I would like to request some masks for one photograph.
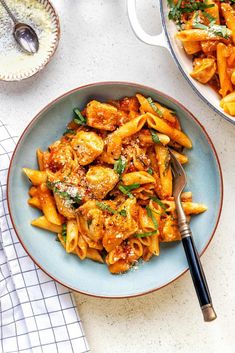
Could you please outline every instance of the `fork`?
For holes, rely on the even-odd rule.
[[[183,245],[187,259],[191,275],[200,305],[203,315],[204,321],[208,322],[213,320],[217,318],[215,311],[213,307],[211,298],[205,275],[203,270],[197,250],[194,243],[192,233],[189,225],[186,218],[181,202],[181,194],[183,190],[187,183],[185,171],[174,155],[169,148],[173,177],[173,195],[175,200],[177,216],[178,216],[178,225],[182,240]]]

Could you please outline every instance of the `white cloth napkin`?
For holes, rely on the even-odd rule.
[[[89,352],[89,350],[72,294],[66,288],[55,282],[51,279],[38,268],[28,256],[19,242],[11,223],[6,198],[6,181],[10,158],[15,147],[15,144],[18,138],[11,135],[8,128],[0,120],[0,230],[0,336],[1,341],[0,348],[0,352],[7,353],[19,352],[30,353],[52,353],[56,352],[67,353],[73,352],[80,353],[84,353]]]

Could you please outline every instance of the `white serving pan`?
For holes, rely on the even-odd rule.
[[[175,39],[175,34],[177,33],[177,29],[173,21],[168,20],[168,11],[167,0],[160,0],[156,1],[159,5],[163,29],[161,33],[156,35],[150,35],[144,31],[139,23],[137,14],[136,9],[136,0],[127,0],[128,14],[131,26],[134,32],[139,39],[144,42],[150,45],[158,46],[166,48],[172,55],[178,67],[183,75],[194,90],[205,103],[225,119],[235,125],[235,118],[224,112],[219,105],[220,101],[220,97],[212,88],[207,85],[204,85],[193,79],[191,77],[188,73],[192,71],[192,61],[190,57],[186,54],[180,42]]]

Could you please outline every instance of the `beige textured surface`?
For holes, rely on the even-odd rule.
[[[76,293],[77,303],[91,349],[93,353],[212,353],[233,353],[235,349],[235,258],[234,254],[235,244],[235,218],[234,213],[235,185],[235,126],[224,121],[207,107],[195,94],[181,75],[168,52],[162,49],[147,46],[136,39],[129,27],[124,0],[53,0],[61,17],[62,36],[59,49],[50,65],[39,75],[24,82],[14,83],[0,83],[0,114],[2,119],[6,120],[15,128],[16,132],[21,130],[44,105],[67,90],[83,84],[103,80],[122,80],[142,83],[159,89],[177,99],[187,106],[204,125],[216,146],[221,162],[224,175],[225,191],[224,206],[221,221],[214,239],[202,259],[209,283],[218,317],[215,322],[204,324],[189,274],[184,275],[181,279],[158,292],[139,298],[119,300],[106,300],[91,298]],[[159,28],[157,9],[154,4],[158,0],[141,1],[141,17],[146,28],[153,32]]]

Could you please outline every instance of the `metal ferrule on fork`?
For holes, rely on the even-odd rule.
[[[192,234],[188,223],[186,219],[179,219],[178,221],[178,225],[181,236],[182,239],[187,237],[192,236]]]

